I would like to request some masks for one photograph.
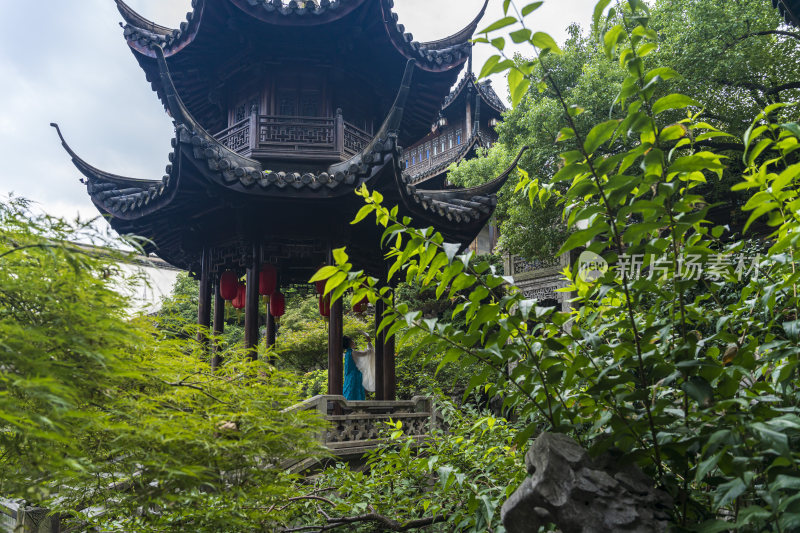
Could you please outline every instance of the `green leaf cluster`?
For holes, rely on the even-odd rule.
[[[70,222],[34,212],[26,201],[13,198],[0,202],[0,495],[20,498],[63,515],[64,527],[110,531],[211,531],[264,529],[278,514],[268,508],[285,495],[290,482],[277,466],[321,453],[315,438],[321,422],[308,414],[282,411],[297,400],[294,381],[265,363],[250,361],[246,354],[232,349],[224,353],[225,365],[216,373],[210,371],[206,352],[197,341],[163,335],[152,318],[129,316],[126,301],[114,290],[121,284],[142,282],[126,279],[118,265],[127,254],[112,251],[120,242],[97,234],[92,221]],[[70,243],[90,239],[109,247],[106,253]]]

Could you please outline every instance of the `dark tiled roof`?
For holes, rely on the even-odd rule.
[[[800,0],[772,0],[773,6],[777,8],[788,24],[800,27]]]
[[[498,113],[502,113],[506,111],[506,107],[494,90],[489,82],[477,82],[477,79],[473,73],[468,72],[466,76],[461,80],[445,99],[441,110],[447,109],[463,92],[466,87],[472,87],[481,95],[482,99],[487,105]]]
[[[332,165],[325,172],[272,172],[264,170],[260,162],[245,157],[227,148],[202,128],[191,116],[181,101],[172,81],[163,52],[159,47],[157,53],[163,85],[166,89],[166,99],[171,114],[176,123],[176,137],[172,143],[174,149],[163,181],[138,180],[110,174],[93,167],[76,155],[61,136],[62,143],[78,169],[87,177],[87,189],[94,202],[105,211],[119,218],[132,219],[149,213],[166,203],[154,201],[166,197],[168,192],[174,194],[174,185],[178,180],[172,165],[180,153],[188,156],[198,168],[205,168],[207,177],[223,187],[232,187],[241,192],[265,195],[281,195],[281,191],[329,191],[341,189],[344,194],[373,177],[385,165],[400,160],[396,132],[401,121],[414,70],[414,61],[409,61],[403,80],[391,112],[373,140],[358,154],[346,161]]]
[[[487,79],[486,81],[476,84],[478,89],[483,97],[484,101],[500,113],[506,111],[506,107],[493,88]]]
[[[421,190],[410,184],[406,184],[406,193],[412,202],[427,213],[435,215],[452,223],[461,224],[468,224],[476,222],[485,223],[491,215],[497,203],[497,193],[507,181],[524,153],[528,150],[527,146],[522,149],[513,162],[501,175],[481,186],[464,189],[440,190]]]
[[[205,6],[205,0],[192,0],[192,10],[186,14],[186,21],[181,23],[179,27],[174,29],[158,25],[146,19],[134,11],[122,0],[116,0],[119,11],[126,23],[124,27],[124,35],[127,41],[141,51],[149,51],[153,45],[161,46],[169,54],[174,49],[178,49],[196,34],[200,24]]]
[[[384,16],[383,21],[390,39],[407,58],[417,60],[420,67],[432,70],[448,70],[463,63],[469,54],[471,37],[485,11],[486,5],[476,19],[460,32],[439,41],[424,43],[415,42],[412,34],[405,31],[405,27],[398,23],[398,17],[392,10],[394,0],[320,0],[316,2],[306,1],[301,8],[296,0],[227,0],[233,4],[263,21],[274,21],[281,24],[319,25],[337,20],[365,2],[380,1]],[[155,45],[161,46],[168,57],[190,42],[196,34],[201,21],[207,0],[192,0],[192,12],[187,13],[186,20],[179,28],[173,29],[158,25],[146,19],[134,11],[121,0],[116,0],[120,12],[125,20],[124,33],[126,40],[140,52],[151,57],[150,49]]]
[[[87,191],[95,204],[106,212],[122,219],[134,219],[159,209],[169,201],[175,192],[177,181],[172,163],[176,156],[175,150],[169,154],[170,163],[166,168],[166,173],[161,180],[145,180],[128,178],[105,172],[90,165],[76,154],[65,140],[57,124],[51,124],[57,131],[64,148],[69,154],[78,170],[86,177],[85,183],[87,187]],[[173,148],[177,148],[177,141],[173,139]]]

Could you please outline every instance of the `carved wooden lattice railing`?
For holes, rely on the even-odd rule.
[[[249,150],[251,145],[250,138],[250,119],[247,118],[218,133],[215,137],[225,146],[234,151],[240,152]]]
[[[350,156],[353,156],[361,152],[371,141],[373,136],[367,132],[347,122],[344,122],[343,127],[343,137],[344,135],[343,144],[345,153]]]
[[[361,152],[372,140],[372,134],[345,121],[338,113],[335,117],[308,117],[253,115],[216,134],[215,138],[228,148],[241,154],[248,156],[255,152],[266,153],[325,153],[342,158],[354,156]]]
[[[308,151],[320,150],[325,151],[333,151],[335,147],[335,119],[330,118],[277,116],[259,116],[258,121],[259,130],[256,148],[261,150],[278,148],[283,150]]]
[[[315,410],[331,423],[320,436],[321,442],[338,457],[348,457],[359,456],[382,443],[381,435],[388,427],[387,422],[401,422],[404,433],[421,442],[430,434],[431,430],[440,426],[440,418],[434,407],[432,398],[419,396],[403,401],[347,401],[341,396],[320,395],[290,408],[292,410]]]

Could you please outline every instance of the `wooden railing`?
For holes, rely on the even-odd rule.
[[[288,157],[315,154],[342,160],[353,156],[362,151],[372,139],[371,134],[345,121],[341,114],[337,113],[336,117],[306,117],[267,115],[253,115],[214,135],[217,140],[230,149],[244,155],[265,158],[272,157]]]
[[[419,161],[406,167],[405,172],[412,177],[412,184],[419,180],[421,175],[428,170],[433,168],[446,161],[454,161],[459,149],[464,145],[454,144],[453,148],[449,148],[444,151],[431,156],[430,158]]]
[[[247,118],[239,122],[215,135],[216,138],[224,145],[233,151],[240,152],[244,150],[249,150],[251,145],[251,126],[251,120]]]
[[[441,425],[441,417],[435,410],[432,398],[419,396],[403,401],[347,401],[341,396],[320,395],[290,408],[290,410],[315,410],[330,423],[320,436],[320,441],[335,455],[341,458],[351,458],[359,456],[383,443],[382,433],[388,428],[388,422],[401,422],[404,433],[421,442],[430,434],[431,430]]]

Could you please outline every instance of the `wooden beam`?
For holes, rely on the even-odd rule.
[[[213,332],[214,336],[218,338],[224,333],[225,325],[225,301],[221,295],[220,274],[217,274],[214,285],[215,286],[214,307]],[[213,354],[211,360],[211,364],[212,370],[216,370],[222,364],[221,350],[221,346],[218,340],[213,344]]]
[[[375,386],[376,400],[385,400],[384,369],[385,348],[384,344],[385,336],[385,332],[378,332],[378,327],[383,317],[385,306],[382,300],[377,300],[375,310],[375,334],[374,338],[375,358]]]
[[[211,295],[212,291],[211,280],[211,254],[208,248],[204,246],[201,259],[201,267],[198,306],[198,324],[200,327],[197,334],[197,340],[208,348],[208,334],[211,324]]]
[[[250,351],[250,356],[253,360],[257,359],[257,347],[259,339],[259,279],[260,257],[258,246],[254,245],[251,261],[246,274],[246,291],[245,314],[245,349]]]

